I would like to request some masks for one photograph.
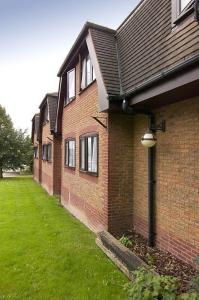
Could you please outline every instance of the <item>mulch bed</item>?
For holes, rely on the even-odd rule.
[[[133,245],[129,249],[133,251],[138,257],[148,264],[153,266],[154,270],[161,275],[168,275],[173,276],[178,278],[180,285],[179,292],[186,292],[188,288],[189,284],[193,277],[199,276],[199,272],[194,268],[178,259],[172,255],[168,252],[160,250],[157,247],[151,248],[147,246],[147,240],[140,235],[133,231],[125,232],[124,236],[126,236],[132,241]]]

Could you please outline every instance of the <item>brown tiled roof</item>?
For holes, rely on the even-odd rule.
[[[172,31],[171,24],[171,0],[142,0],[119,27],[116,31],[102,26],[87,22],[83,28],[60,69],[58,75],[61,76],[74,54],[77,56],[79,47],[82,41],[90,31],[98,62],[107,93],[110,96],[131,95],[129,94],[158,74],[160,74],[174,65],[178,65],[184,60],[188,59],[194,55],[199,53],[199,35],[198,24],[193,20],[188,22],[179,29]]]
[[[118,69],[117,50],[117,46],[115,36],[115,31],[109,32],[111,31],[101,31],[97,29],[91,28],[90,31],[97,57],[101,72],[106,88],[108,94],[113,95],[118,95],[120,92],[120,86]]]
[[[76,40],[71,48],[71,49],[65,59],[59,70],[57,75],[60,76],[62,75],[64,71],[67,67],[68,64],[81,43],[81,42],[85,37],[87,34],[89,29],[92,28],[99,31],[107,32],[111,33],[115,33],[115,30],[93,23],[89,22],[86,22],[83,27]]]
[[[58,97],[58,93],[47,93],[44,98],[39,107],[40,109],[41,115],[41,119],[43,115],[42,111],[45,106],[48,105],[49,114],[50,130],[53,133],[55,129],[56,117],[57,111]],[[42,118],[40,121],[40,126],[42,126]]]

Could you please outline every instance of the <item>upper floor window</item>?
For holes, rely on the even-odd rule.
[[[182,12],[189,3],[193,1],[187,0],[180,0],[180,12]]]
[[[97,174],[98,170],[98,135],[96,134],[90,134],[92,135],[87,135],[80,137],[80,169],[87,172]]]
[[[44,117],[43,122],[45,123],[49,121],[49,113],[48,106],[47,103],[44,109]]]
[[[46,144],[42,146],[42,159],[47,161],[51,161],[52,149],[52,145],[50,144]]]
[[[82,61],[82,70],[81,85],[81,89],[83,89],[89,85],[89,84],[95,80],[95,74],[93,66],[91,62],[90,56],[88,54]]]
[[[65,166],[67,166],[73,168],[75,167],[75,140],[73,139],[69,139],[65,141]]]
[[[67,92],[65,104],[69,103],[70,102],[75,98],[75,68],[67,72]]]
[[[183,20],[185,18],[192,12],[193,12],[194,8],[194,0],[172,0],[172,20],[174,24],[176,24]]]

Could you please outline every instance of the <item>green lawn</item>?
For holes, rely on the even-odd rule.
[[[0,181],[0,300],[17,299],[15,300],[36,299],[49,300],[53,299],[62,300],[77,300],[81,299],[90,300],[101,299],[99,300],[123,299],[127,299],[123,289],[123,284],[128,281],[124,276],[106,257],[98,248],[95,244],[95,235],[60,206],[56,198],[48,196],[39,185],[34,182],[31,177],[19,177],[15,178],[4,179]]]

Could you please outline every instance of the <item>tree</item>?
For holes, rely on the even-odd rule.
[[[3,176],[3,169],[11,169],[22,168],[26,165],[30,165],[32,161],[32,147],[30,138],[25,131],[15,129],[9,115],[7,115],[5,110],[0,104],[0,178],[4,177]]]

